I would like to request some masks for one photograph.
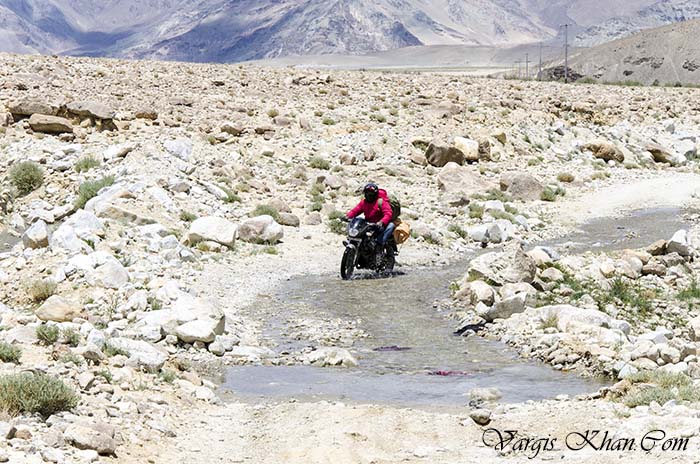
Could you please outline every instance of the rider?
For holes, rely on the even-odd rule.
[[[379,243],[383,246],[392,235],[395,227],[392,221],[393,215],[388,195],[386,191],[379,188],[377,184],[373,183],[369,183],[364,186],[363,190],[364,198],[351,210],[346,215],[347,219],[352,219],[360,214],[364,213],[365,219],[379,229],[380,234]],[[377,201],[382,198],[381,202]]]

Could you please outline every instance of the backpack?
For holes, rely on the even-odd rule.
[[[392,211],[392,221],[396,220],[400,217],[401,213],[401,205],[399,200],[393,197],[390,197],[389,200]],[[379,208],[382,208],[383,202],[383,198],[379,198],[378,202]]]

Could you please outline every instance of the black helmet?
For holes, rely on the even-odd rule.
[[[377,184],[373,183],[369,183],[364,186],[363,191],[364,196],[365,200],[369,202],[373,202],[377,200],[379,192],[379,188]]]

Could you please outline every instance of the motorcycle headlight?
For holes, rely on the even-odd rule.
[[[348,235],[353,238],[358,236],[360,231],[356,228],[350,228],[348,232]]]

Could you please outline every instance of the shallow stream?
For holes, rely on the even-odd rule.
[[[235,366],[227,371],[224,387],[240,397],[273,399],[294,398],[302,400],[329,399],[367,403],[386,403],[410,406],[433,405],[463,405],[469,401],[468,392],[475,387],[496,387],[503,393],[503,402],[518,402],[551,398],[563,394],[572,395],[594,392],[605,383],[601,380],[582,378],[574,374],[559,372],[542,363],[525,361],[504,344],[477,337],[462,338],[453,334],[455,323],[437,310],[433,302],[449,297],[449,283],[463,276],[471,256],[444,268],[404,268],[402,274],[386,279],[357,279],[347,282],[334,275],[300,277],[284,285],[272,299],[264,302],[278,317],[271,317],[265,335],[275,343],[277,351],[293,351],[300,348],[300,342],[287,335],[291,332],[284,324],[286,307],[300,303],[308,305],[319,313],[346,320],[359,320],[359,327],[370,336],[357,339],[351,349],[360,364],[355,368],[320,368],[309,366]],[[580,231],[549,243],[565,252],[602,251],[645,246],[661,238],[667,238],[684,226],[681,211],[676,208],[639,211],[621,219],[601,219],[585,224]]]

